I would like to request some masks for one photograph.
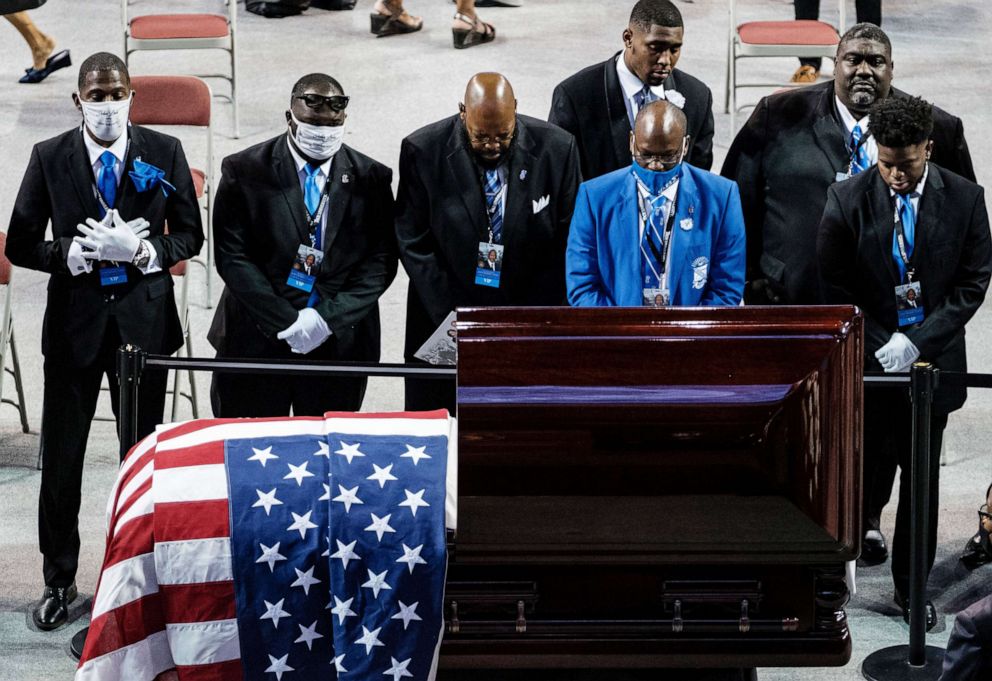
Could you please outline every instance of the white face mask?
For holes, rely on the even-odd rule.
[[[125,132],[129,116],[129,110],[131,102],[131,95],[126,100],[102,102],[92,102],[80,101],[85,125],[96,138],[105,142],[114,142]]]
[[[319,126],[300,122],[295,115],[290,114],[297,127],[294,139],[300,151],[312,158],[319,160],[325,160],[331,158],[340,148],[343,142],[344,132],[344,125],[336,126]]]

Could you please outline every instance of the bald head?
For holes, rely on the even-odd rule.
[[[461,118],[465,126],[470,145],[478,160],[485,165],[495,165],[499,163],[509,148],[515,130],[516,118],[516,101],[511,84],[503,75],[496,73],[479,73],[472,77],[467,85],[461,111]]]
[[[676,164],[685,153],[687,120],[682,110],[665,100],[660,100],[644,106],[637,115],[633,132],[631,136],[631,151],[641,165],[652,170],[664,170]],[[640,160],[645,158],[650,160],[646,163]]]

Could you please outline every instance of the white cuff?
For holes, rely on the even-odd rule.
[[[82,246],[75,241],[72,241],[67,255],[66,262],[68,269],[72,276],[77,276],[81,274],[89,274],[92,270],[92,262],[83,257]]]

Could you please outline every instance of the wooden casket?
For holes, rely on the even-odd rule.
[[[844,665],[852,653],[844,606],[849,597],[844,565],[858,556],[860,536],[862,317],[854,307],[777,308],[620,309],[520,308],[462,309],[458,311],[459,520],[450,542],[441,669],[634,668]]]

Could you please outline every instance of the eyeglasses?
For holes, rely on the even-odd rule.
[[[985,520],[992,522],[992,514],[990,511],[988,504],[984,504],[978,509],[978,514],[980,518],[980,521]]]
[[[338,95],[324,96],[310,93],[294,97],[294,99],[298,99],[303,100],[306,106],[313,110],[319,110],[322,106],[326,106],[337,112],[344,111],[348,105],[350,98],[344,95]]]

